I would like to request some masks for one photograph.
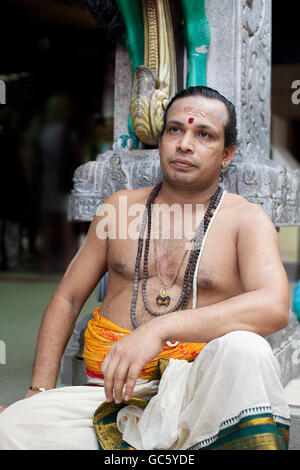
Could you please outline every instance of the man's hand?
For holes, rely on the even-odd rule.
[[[104,386],[107,401],[111,402],[114,398],[116,403],[121,403],[122,399],[122,393],[124,385],[126,384],[124,397],[125,401],[129,400],[131,396],[139,374],[143,367],[161,352],[164,344],[164,340],[157,328],[157,322],[153,320],[141,326],[117,342],[111,349],[102,363],[101,370],[104,376]]]

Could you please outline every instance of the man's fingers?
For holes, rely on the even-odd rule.
[[[121,403],[122,401],[122,395],[124,384],[125,384],[128,370],[128,365],[121,365],[119,362],[119,366],[115,372],[114,381],[114,392],[115,402],[117,403]]]
[[[129,400],[131,396],[140,372],[146,361],[141,358],[139,354],[135,353],[127,347],[128,337],[122,340],[113,346],[105,358],[101,366],[101,370],[104,376],[104,386],[106,398],[108,402],[115,400],[116,403],[121,403],[124,386],[126,384],[124,397],[125,401]]]
[[[113,401],[113,391],[112,380],[108,379],[109,378],[104,378],[104,387],[105,391],[106,401],[110,402]]]
[[[130,399],[137,380],[140,372],[141,368],[137,368],[137,367],[132,365],[129,369],[127,377],[126,384],[124,399],[125,401],[129,401]]]
[[[105,391],[106,399],[109,402],[113,401],[113,397],[114,379],[115,371],[118,365],[119,359],[115,357],[109,357],[107,356],[103,362],[101,368],[101,370],[104,376],[104,387]]]
[[[123,396],[123,389],[126,382],[124,398],[125,401],[129,401],[136,383],[139,373],[141,368],[136,366],[132,365],[128,367],[128,363],[123,361],[119,361],[118,363],[116,359],[110,359],[109,364],[107,360],[106,367],[102,371],[104,375],[104,386],[106,398],[108,402],[115,400],[116,403],[121,403]]]

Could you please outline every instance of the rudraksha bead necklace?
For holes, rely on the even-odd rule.
[[[222,196],[223,191],[220,185],[210,200],[206,211],[197,231],[186,268],[184,276],[181,294],[178,301],[174,307],[163,312],[153,311],[150,307],[146,293],[146,287],[148,276],[148,263],[151,229],[152,207],[157,196],[161,188],[162,182],[153,188],[148,198],[142,221],[141,229],[138,240],[138,246],[135,266],[133,295],[131,305],[131,319],[134,329],[138,327],[136,316],[136,306],[138,291],[138,286],[140,266],[143,249],[145,231],[147,221],[147,234],[145,244],[142,289],[142,296],[145,308],[152,316],[158,316],[173,312],[180,309],[186,309],[192,286],[193,278],[198,257],[200,252],[204,237],[213,215],[213,210],[217,208]]]
[[[164,305],[168,306],[171,300],[169,295],[167,289],[171,288],[176,282],[178,276],[187,254],[190,249],[195,238],[197,233],[197,228],[193,236],[189,241],[189,247],[185,249],[176,273],[172,280],[168,283],[164,282],[161,275],[160,270],[158,256],[158,249],[156,237],[155,210],[156,204],[153,204],[152,209],[153,207],[153,228],[154,234],[153,239],[154,257],[156,268],[157,273],[160,281],[163,287],[160,291],[160,294],[156,298],[156,302],[158,306]]]

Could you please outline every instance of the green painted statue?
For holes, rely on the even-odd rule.
[[[206,85],[206,76],[207,58],[210,40],[210,32],[205,10],[205,0],[182,0],[178,2],[171,0],[85,0],[87,7],[96,20],[103,25],[104,17],[107,23],[122,22],[117,28],[119,36],[123,25],[126,46],[130,59],[133,78],[128,123],[128,135],[120,136],[114,147],[138,148],[139,141],[149,146],[156,146],[162,128],[164,111],[169,101],[178,90],[177,80],[176,53],[174,31],[174,17],[172,9],[179,7],[182,24],[182,30],[183,40],[187,53],[189,68],[186,79],[186,87]]]

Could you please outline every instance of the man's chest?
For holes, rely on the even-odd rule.
[[[140,261],[138,273],[140,281],[146,275],[148,281],[155,280],[166,285],[174,284],[180,287],[184,282],[187,270],[194,269],[197,265],[197,288],[206,294],[232,290],[232,283],[238,283],[238,263],[236,249],[236,240],[232,229],[224,224],[223,229],[219,223],[209,231],[203,246],[198,246],[200,260],[195,264],[195,254],[192,243],[186,240],[178,239],[158,239],[156,242],[151,238],[147,247],[144,240],[143,248],[140,253]],[[108,265],[111,271],[126,280],[133,281],[137,268],[136,260],[139,248],[137,240],[110,240],[108,252]]]

